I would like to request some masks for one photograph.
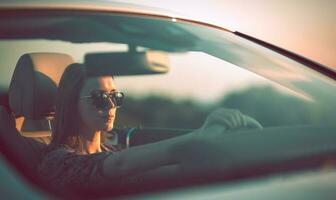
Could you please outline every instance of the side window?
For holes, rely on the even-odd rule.
[[[154,127],[177,128],[196,128],[200,127],[208,114],[217,108],[222,107],[236,109],[258,120],[264,127],[286,125],[307,124],[316,122],[318,120],[311,117],[310,112],[314,112],[314,107],[311,103],[292,92],[283,88],[279,85],[253,73],[224,61],[201,52],[188,52],[190,53],[170,54],[171,68],[167,74],[123,77],[116,77],[116,82],[120,90],[122,90],[126,93],[125,106],[119,109],[116,123],[116,127]]]

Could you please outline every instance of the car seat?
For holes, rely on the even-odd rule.
[[[13,74],[9,89],[9,103],[11,111],[8,113],[6,109],[0,106],[0,148],[1,152],[14,166],[20,172],[27,178],[36,183],[37,180],[36,175],[37,166],[40,161],[41,154],[49,139],[37,140],[36,136],[44,138],[45,137],[50,139],[51,131],[50,120],[54,116],[56,90],[62,74],[65,68],[74,61],[69,55],[57,53],[32,53],[21,56],[17,64]]]

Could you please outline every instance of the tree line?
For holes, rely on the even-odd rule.
[[[336,109],[305,101],[289,95],[284,94],[269,86],[253,87],[243,90],[229,93],[218,101],[210,105],[205,105],[192,99],[176,101],[172,98],[165,96],[152,95],[139,99],[131,97],[126,97],[124,106],[118,110],[116,123],[116,127],[120,128],[127,127],[160,127],[171,128],[192,129],[200,127],[208,114],[217,108],[222,107],[241,110],[239,111],[256,119],[265,127],[309,124],[330,123],[336,118]]]

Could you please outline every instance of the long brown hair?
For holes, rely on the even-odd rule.
[[[80,127],[82,124],[78,109],[78,105],[80,92],[86,80],[89,76],[86,69],[85,65],[77,63],[75,63],[68,66],[64,72],[61,78],[60,83],[58,87],[57,93],[56,104],[55,119],[53,125],[52,139],[49,147],[50,150],[58,147],[64,145],[74,148],[83,145],[82,141],[83,142],[80,131]],[[104,142],[106,138],[106,134],[101,134],[102,142]]]

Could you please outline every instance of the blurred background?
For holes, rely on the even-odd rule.
[[[175,11],[184,15],[226,27],[230,29],[245,33],[307,57],[329,67],[336,69],[336,0],[330,0],[226,0],[207,0],[200,1],[186,0],[182,1],[170,0],[124,0],[119,2],[140,4]],[[274,85],[264,84],[243,87],[239,89],[228,91],[216,100],[206,106],[192,99],[186,99],[177,102],[167,96],[153,95],[140,100],[129,98],[120,112],[117,126],[127,125],[136,126],[154,126],[188,128],[196,128],[200,126],[208,113],[218,107],[222,107],[238,109],[255,118],[265,126],[274,126],[308,124],[325,123],[333,123],[336,111],[333,101],[328,105],[318,105],[303,101],[288,94],[278,91]],[[243,72],[238,72],[240,77]]]
[[[186,0],[181,1],[175,0],[119,0],[120,2],[141,4],[170,10],[198,19],[207,21],[251,35],[297,53],[331,67],[336,68],[336,8],[336,0],[238,0],[204,0],[200,1]]]

